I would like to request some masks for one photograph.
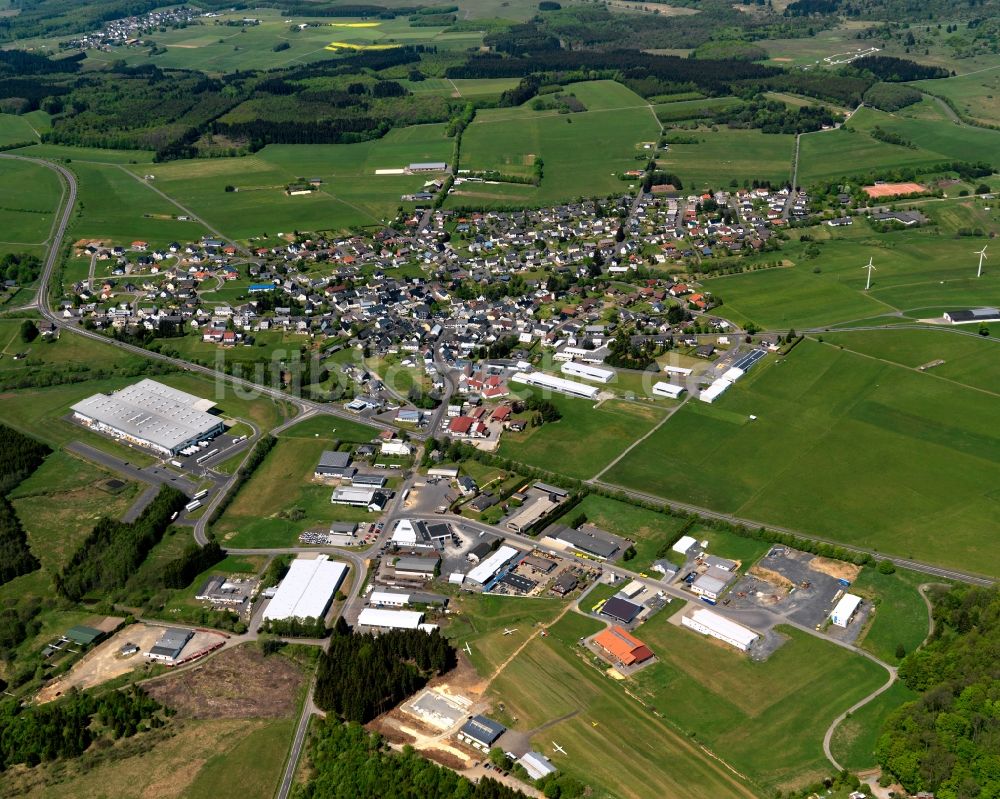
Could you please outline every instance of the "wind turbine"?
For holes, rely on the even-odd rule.
[[[877,271],[873,264],[873,259],[874,258],[870,257],[869,264],[862,268],[868,270],[867,279],[865,289],[866,292],[870,289],[872,274],[873,271]]]
[[[982,273],[983,263],[987,258],[986,253],[987,246],[985,244],[981,251],[974,253],[979,255],[979,262],[977,274],[977,277],[981,277]]]

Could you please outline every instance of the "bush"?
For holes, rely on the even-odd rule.
[[[878,563],[877,570],[880,574],[889,575],[894,574],[896,570],[892,561],[888,560],[883,560]]]

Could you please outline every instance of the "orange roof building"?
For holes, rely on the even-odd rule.
[[[645,644],[621,627],[616,625],[604,630],[593,638],[594,643],[623,665],[630,666],[642,663],[653,657],[653,653]]]

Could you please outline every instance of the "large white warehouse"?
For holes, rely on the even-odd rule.
[[[516,371],[510,378],[511,382],[521,383],[533,386],[588,399],[596,399],[599,392],[598,388],[540,372],[525,373]]]
[[[707,403],[712,403],[734,384],[725,378],[718,378],[711,385],[701,391],[699,395],[700,400]]]
[[[847,627],[851,619],[861,603],[861,597],[846,592],[839,601],[831,613],[830,618],[833,624],[843,628]]]
[[[111,394],[96,394],[72,406],[74,418],[87,426],[166,455],[173,455],[190,446],[224,431],[223,420],[206,412],[216,403],[149,379],[145,379]]]
[[[348,568],[346,564],[330,560],[325,554],[312,559],[298,558],[291,563],[289,570],[263,614],[264,620],[279,620],[295,618],[324,618],[334,595],[342,583]]]
[[[481,585],[486,583],[504,566],[514,557],[518,554],[518,550],[507,545],[502,545],[493,553],[467,573],[466,579]]]
[[[570,361],[562,364],[560,371],[564,374],[597,382],[605,383],[609,383],[615,375],[612,370],[604,369],[587,364]]]
[[[682,625],[690,628],[700,633],[714,637],[743,651],[747,651],[758,637],[757,633],[712,611],[705,608],[701,608],[696,610],[688,616],[682,617]]]
[[[423,614],[416,611],[381,609],[377,608],[363,608],[359,615],[358,622],[360,626],[384,629],[419,629],[423,620]]]

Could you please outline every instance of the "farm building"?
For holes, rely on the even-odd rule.
[[[177,662],[183,649],[194,635],[193,631],[175,628],[167,628],[149,651],[145,653],[145,657],[171,665]]]
[[[603,561],[610,558],[618,551],[619,547],[615,541],[596,534],[564,526],[559,526],[554,529],[547,530],[545,544],[565,550],[569,549]]]
[[[351,452],[324,451],[314,471],[314,477],[319,478],[350,478],[354,476],[356,470],[350,466],[351,460]]]
[[[524,768],[530,778],[536,780],[541,779],[553,773],[557,770],[549,760],[543,754],[533,751],[529,751],[515,762]]]
[[[423,172],[446,172],[448,168],[447,162],[415,162],[408,165],[407,170],[412,173]]]
[[[467,580],[480,585],[486,584],[503,568],[513,559],[520,554],[518,550],[510,546],[503,545],[467,573]]]
[[[313,618],[320,619],[324,617],[347,572],[347,565],[330,559],[325,554],[312,559],[298,558],[291,563],[289,570],[262,615],[265,620],[279,620],[295,618]]]
[[[124,440],[167,455],[174,455],[187,447],[211,438],[224,430],[223,420],[207,412],[215,403],[149,379],[145,379],[111,394],[96,394],[73,405],[72,409],[74,418],[85,425]]]
[[[587,364],[570,361],[562,364],[560,371],[564,374],[597,382],[608,383],[613,379],[615,373],[611,370],[598,368]]]
[[[616,625],[602,631],[594,637],[593,642],[616,661],[624,666],[633,666],[644,662],[653,657],[652,651],[641,641],[619,626]]]
[[[689,615],[682,618],[682,624],[702,634],[714,637],[743,651],[747,651],[758,637],[757,633],[706,608],[699,608]]]
[[[830,616],[831,622],[835,625],[843,628],[847,627],[861,603],[861,597],[849,593],[845,593],[834,608]]]
[[[423,614],[416,611],[379,609],[375,608],[363,608],[359,614],[358,621],[359,626],[383,629],[420,629],[423,622]]]
[[[661,381],[657,381],[652,387],[652,393],[657,396],[666,397],[672,399],[676,399],[686,390],[683,386]]]
[[[331,503],[366,508],[371,512],[381,512],[389,500],[386,494],[376,489],[351,486],[339,486],[332,492]]]
[[[502,725],[479,714],[470,718],[460,729],[456,735],[458,740],[486,753],[507,729]]]
[[[628,624],[635,620],[642,610],[642,606],[625,599],[618,597],[610,597],[605,603],[600,613],[623,624]]]
[[[588,399],[596,399],[599,392],[598,388],[539,372],[516,372],[509,380],[535,387],[545,388],[572,396],[580,397]]]

